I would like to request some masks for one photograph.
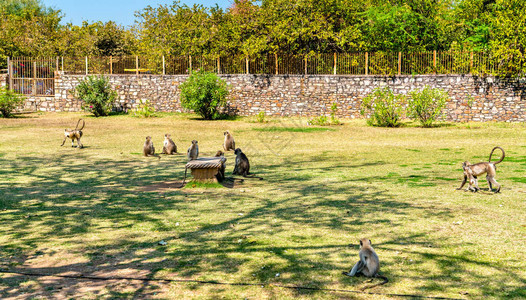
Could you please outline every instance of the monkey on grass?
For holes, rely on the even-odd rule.
[[[65,137],[61,146],[63,146],[67,138],[71,138],[72,147],[74,147],[74,142],[76,139],[77,143],[77,148],[83,148],[83,144],[80,141],[81,138],[83,134],[82,129],[84,128],[85,124],[84,120],[83,119],[79,119],[77,123],[76,128],[73,130],[65,129],[64,132]],[[82,127],[79,129],[78,127],[81,120],[83,123]]]
[[[368,277],[380,278],[384,280],[383,282],[370,286],[362,288],[363,290],[375,287],[387,283],[388,281],[387,277],[383,276],[378,273],[380,268],[380,264],[378,256],[372,247],[371,242],[369,239],[364,238],[360,240],[360,246],[359,257],[360,259],[353,267],[349,272],[342,272],[342,274],[351,277],[361,275]]]
[[[494,193],[499,193],[501,189],[501,185],[495,180],[496,172],[496,165],[503,161],[505,157],[505,153],[502,148],[497,146],[493,148],[490,154],[488,162],[482,162],[474,164],[469,163],[469,161],[465,161],[462,165],[464,178],[462,184],[457,190],[461,190],[468,180],[469,180],[468,188],[465,190],[476,192],[479,190],[477,177],[481,175],[486,174],[486,179],[488,183],[490,190],[494,191],[493,190],[493,185],[498,186]],[[502,155],[499,161],[495,162],[491,162],[492,154],[497,149],[502,150]]]
[[[143,155],[147,157],[150,156],[156,157],[160,159],[160,156],[155,154],[155,149],[152,140],[150,136],[147,136],[145,142],[143,146]]]
[[[162,154],[166,154],[171,155],[177,153],[177,147],[171,138],[171,135],[169,134],[165,134],[165,141],[164,139]]]
[[[224,133],[225,139],[224,137],[224,142],[223,147],[225,152],[231,150],[235,150],[235,142],[233,137],[232,134],[229,133],[229,131],[225,131]]]
[[[235,161],[235,166],[232,174],[235,175],[240,175],[244,177],[257,178],[260,180],[264,180],[263,179],[262,177],[254,176],[254,175],[250,173],[250,165],[249,161],[247,157],[242,151],[240,148],[236,148],[234,152],[236,156]]]

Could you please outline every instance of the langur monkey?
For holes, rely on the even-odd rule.
[[[83,148],[83,144],[80,141],[81,138],[83,134],[82,131],[85,125],[85,123],[83,119],[79,119],[77,123],[76,128],[73,130],[64,129],[64,133],[65,137],[61,146],[63,146],[67,138],[71,138],[72,147],[74,147],[74,142],[76,139],[77,143],[77,148]],[[82,127],[79,130],[78,127],[81,120],[83,123]]]
[[[353,267],[349,272],[343,272],[342,274],[352,277],[357,276],[361,274],[367,277],[374,277],[384,279],[384,282],[371,286],[366,287],[361,290],[370,288],[387,283],[388,279],[384,276],[378,274],[380,266],[379,259],[376,253],[372,247],[369,239],[364,238],[360,240],[360,248],[359,255],[360,259]]]
[[[198,141],[194,140],[192,141],[192,145],[188,148],[187,153],[188,160],[194,160],[198,158],[199,152],[198,145]]]
[[[496,173],[496,165],[501,162],[502,162],[505,157],[505,153],[503,149],[497,146],[493,148],[490,154],[488,162],[482,162],[475,164],[471,164],[466,160],[462,165],[464,178],[462,184],[457,190],[461,190],[468,180],[469,178],[469,183],[468,187],[466,191],[470,190],[471,191],[476,192],[479,190],[477,177],[486,173],[486,178],[490,188],[490,190],[493,190],[493,185],[497,186],[496,193],[500,192],[501,186],[495,179]],[[502,155],[499,161],[495,162],[491,162],[492,154],[497,149],[502,150]]]
[[[220,157],[224,156],[224,152],[220,150],[218,150],[215,156],[216,157]]]
[[[169,134],[165,134],[165,138],[163,146],[162,154],[166,154],[171,155],[177,153],[177,147],[171,138],[171,135]]]
[[[156,155],[155,154],[155,149],[152,141],[150,136],[147,136],[143,147],[143,152],[144,156],[151,156],[158,157],[160,160],[160,156]]]
[[[235,175],[241,175],[245,177],[250,174],[249,172],[250,166],[249,161],[246,155],[242,152],[240,148],[236,148],[234,152],[236,156],[235,162],[235,166],[232,174]]]
[[[225,152],[230,150],[234,150],[235,148],[235,142],[233,136],[228,132],[230,131],[225,131],[224,133],[225,139],[224,137],[224,142],[223,147]]]

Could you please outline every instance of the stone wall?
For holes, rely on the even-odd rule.
[[[450,97],[445,118],[450,121],[526,121],[526,80],[502,80],[491,77],[483,78],[466,75],[428,75],[387,77],[383,76],[289,75],[221,75],[231,86],[228,107],[229,111],[242,115],[253,115],[265,110],[267,115],[282,116],[317,116],[323,114],[329,114],[332,103],[337,103],[339,117],[355,118],[360,117],[359,110],[361,99],[377,87],[389,85],[396,93],[406,94],[413,89],[419,89],[427,85],[447,91]],[[179,100],[179,85],[186,80],[187,75],[170,75],[166,76],[154,75],[114,75],[109,77],[111,85],[115,88],[119,95],[116,105],[119,109],[136,108],[141,100],[150,100],[158,111],[183,112]],[[78,75],[60,75],[55,82],[55,97],[30,97],[26,103],[26,109],[34,109],[44,111],[80,111],[82,102],[74,97],[74,88],[84,76]]]
[[[8,80],[7,74],[1,74],[0,72],[0,88],[3,87],[7,86],[7,78]]]

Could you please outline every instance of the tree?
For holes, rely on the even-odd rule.
[[[7,57],[20,56],[51,56],[55,53],[55,49],[54,45],[58,42],[60,26],[62,15],[61,11],[46,7],[40,1],[34,0],[0,0],[0,67],[5,67],[5,62]]]
[[[181,103],[184,108],[193,110],[193,111],[207,120],[212,120],[220,117],[220,109],[226,105],[226,97],[228,94],[228,90],[226,82],[220,78],[214,73],[207,72],[200,70],[192,72],[188,79],[180,85],[181,92],[180,97]]]

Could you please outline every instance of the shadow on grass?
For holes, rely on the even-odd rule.
[[[424,176],[404,178],[395,173],[384,178],[364,176],[340,183],[324,180],[328,175],[354,168],[381,167],[385,162],[333,162],[319,168],[317,164],[324,155],[298,161],[286,158],[282,164],[258,166],[258,174],[266,180],[244,180],[247,187],[265,185],[267,193],[246,195],[232,190],[172,190],[156,193],[141,191],[137,188],[183,177],[184,168],[177,172],[154,160],[96,160],[80,152],[77,157],[67,156],[36,157],[22,156],[15,160],[8,160],[0,156],[0,232],[8,242],[0,246],[0,262],[3,269],[20,269],[42,274],[70,274],[164,278],[216,279],[242,272],[249,282],[292,284],[323,288],[336,284],[334,279],[321,273],[345,271],[334,253],[348,253],[348,241],[327,243],[323,237],[325,229],[334,234],[358,231],[366,227],[383,224],[385,229],[404,225],[400,219],[391,220],[390,215],[411,219],[415,209],[425,218],[439,215],[446,219],[454,217],[450,210],[423,205],[413,198],[395,200],[391,193],[377,185],[364,189],[359,183],[387,181],[398,184],[414,182],[414,186],[432,179]],[[422,261],[433,261],[436,271],[420,274],[427,280],[413,288],[425,294],[443,292],[444,286],[436,282],[467,273],[472,281],[458,283],[473,288],[479,288],[480,281],[494,281],[492,287],[480,287],[486,295],[497,298],[522,295],[522,291],[509,286],[509,282],[525,283],[516,270],[507,270],[497,263],[473,259],[468,254],[455,256],[413,251]],[[435,247],[440,242],[428,239],[426,232],[405,236],[394,233],[393,239],[375,245],[376,249],[396,251],[401,241],[415,245],[421,243]],[[131,295],[122,292],[122,286],[100,283],[114,297],[151,297],[161,288],[141,282],[131,283],[135,290]],[[81,283],[58,278],[53,284],[41,283],[44,296],[55,293],[53,286],[63,286],[60,293],[75,294],[86,292]],[[24,276],[16,275],[3,279],[7,286],[0,291],[0,295],[7,297],[30,292],[23,283],[29,279]],[[483,273],[470,271],[475,267],[483,267],[499,274],[502,280],[495,281]],[[273,238],[282,234],[290,235],[286,244],[277,244]],[[301,233],[303,227],[319,228],[320,233]],[[316,297],[320,292],[299,290],[295,293]],[[349,279],[342,276],[336,278],[336,283],[349,284]],[[185,161],[184,156],[173,159],[182,165]],[[156,245],[160,238],[167,242],[167,246]],[[49,243],[60,246],[50,249],[43,245]],[[294,170],[287,170],[283,166],[295,165]],[[385,275],[396,281],[393,275],[386,271]],[[180,224],[173,216],[186,220]],[[346,195],[337,199],[333,195]],[[289,274],[278,278],[276,274]]]

